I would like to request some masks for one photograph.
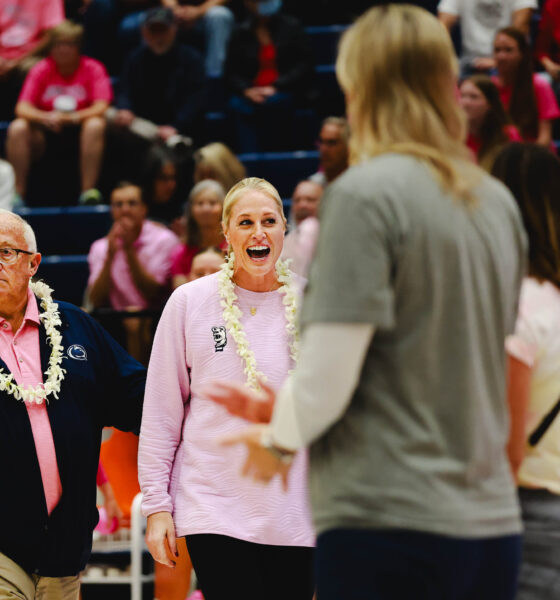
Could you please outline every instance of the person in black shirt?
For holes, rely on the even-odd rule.
[[[142,29],[142,35],[145,43],[131,54],[124,67],[116,102],[118,111],[115,118],[115,124],[129,128],[136,117],[140,117],[157,125],[157,137],[166,143],[172,136],[180,134],[196,137],[196,125],[202,112],[205,95],[205,75],[203,61],[197,51],[176,42],[177,29],[172,10],[165,8],[156,8],[147,12]]]

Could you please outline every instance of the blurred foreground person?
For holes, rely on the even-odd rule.
[[[530,144],[514,144],[498,156],[492,173],[509,187],[517,200],[529,238],[529,273],[523,283],[515,333],[508,337],[506,345],[509,358],[509,400],[511,412],[511,431],[508,449],[513,470],[518,482],[524,526],[523,557],[517,600],[560,599],[560,586],[556,583],[560,552],[560,449],[558,443],[560,432],[560,420],[557,416],[560,405],[560,161],[546,149]]]
[[[286,478],[290,452],[310,444],[310,492],[317,539],[317,593],[319,599],[424,600],[513,600],[521,551],[519,505],[505,450],[508,436],[508,413],[505,398],[505,337],[513,331],[519,290],[525,266],[525,238],[518,209],[508,190],[470,162],[464,143],[465,124],[455,96],[456,66],[449,36],[442,25],[426,11],[409,5],[389,5],[371,9],[343,36],[336,71],[347,98],[353,166],[326,189],[318,247],[302,310],[303,339],[299,362],[275,401],[272,389],[260,395],[232,382],[214,383],[201,393],[248,417],[255,408],[275,405],[271,425],[256,425],[227,439],[226,443],[244,442],[249,452],[243,473],[276,486],[279,474]]]

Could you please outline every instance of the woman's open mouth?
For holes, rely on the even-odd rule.
[[[249,247],[246,251],[249,257],[254,260],[264,260],[270,253],[270,247],[266,246],[254,246],[253,247]]]

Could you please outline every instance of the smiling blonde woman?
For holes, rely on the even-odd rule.
[[[259,600],[311,600],[313,593],[312,562],[314,539],[307,507],[306,460],[305,451],[295,456],[289,492],[285,492],[280,481],[268,487],[240,476],[245,454],[241,448],[220,449],[218,438],[245,429],[247,421],[233,417],[200,394],[203,387],[216,378],[258,388],[265,377],[276,390],[283,383],[297,356],[296,305],[303,281],[292,275],[280,260],[286,223],[277,189],[263,179],[245,179],[232,188],[223,202],[222,226],[230,248],[227,261],[220,272],[183,285],[172,294],[158,326],[150,363],[139,450],[139,478],[144,496],[143,509],[148,518],[147,542],[154,559],[167,565],[173,564],[164,547],[175,549],[175,536],[186,536],[187,547],[206,600],[221,600],[230,597]]]

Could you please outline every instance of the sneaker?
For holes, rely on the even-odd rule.
[[[80,194],[78,202],[81,205],[97,205],[102,203],[103,199],[102,195],[98,189],[94,188],[89,189],[84,191]]]

